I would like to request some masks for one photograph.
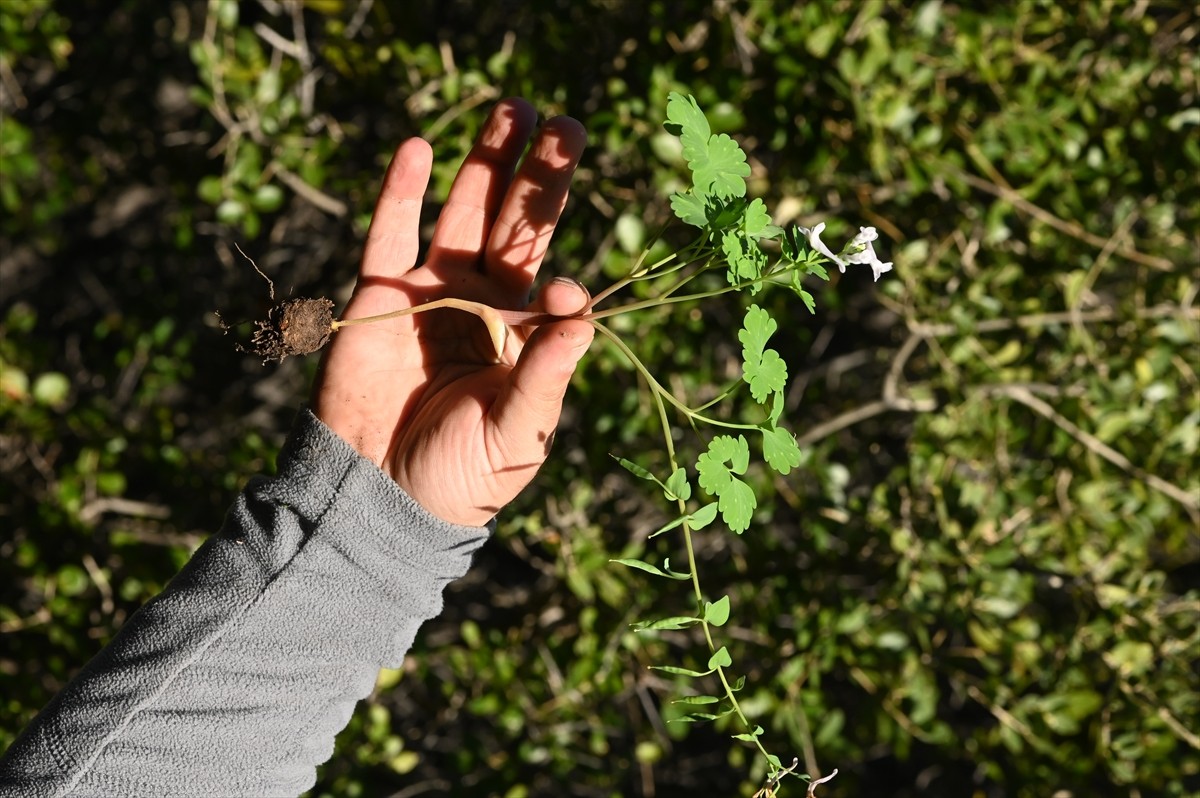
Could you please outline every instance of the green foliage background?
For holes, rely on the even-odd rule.
[[[733,598],[728,642],[769,749],[811,773],[841,772],[819,795],[1182,796],[1200,791],[1200,407],[1197,309],[1200,200],[1197,16],[1188,2],[791,2],[309,0],[300,14],[278,1],[7,0],[0,4],[0,666],[0,741],[3,745],[188,557],[250,475],[268,468],[311,376],[312,360],[265,368],[232,350],[210,313],[249,319],[266,306],[265,284],[231,249],[238,241],[285,293],[346,297],[378,181],[396,143],[423,134],[438,152],[429,223],[491,102],[510,94],[585,121],[592,139],[546,273],[572,273],[597,291],[623,272],[686,175],[661,126],[668,91],[688,91],[751,155],[751,194],[767,197],[779,223],[829,221],[831,242],[874,224],[896,270],[877,285],[855,271],[821,287],[817,314],[776,304],[776,317],[792,319],[772,340],[793,366],[787,418],[807,452],[801,469],[775,481],[746,535],[699,534],[705,586]],[[674,725],[671,699],[696,686],[646,670],[650,663],[702,666],[703,650],[687,631],[637,637],[627,624],[650,613],[692,612],[687,592],[607,560],[679,555],[669,535],[646,541],[666,512],[607,455],[661,467],[657,425],[630,369],[599,342],[578,377],[552,459],[423,633],[402,671],[388,672],[346,732],[312,795],[751,795],[763,775],[733,728]],[[664,382],[702,402],[737,374],[740,307],[734,302],[623,317],[616,325]]]

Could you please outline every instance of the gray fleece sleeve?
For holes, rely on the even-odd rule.
[[[465,573],[490,530],[451,525],[430,515],[383,473],[305,410],[280,456],[278,477],[254,479],[237,499],[219,533],[205,543],[167,588],[132,617],[122,630],[40,714],[0,760],[0,796],[222,796],[294,796],[314,785],[316,766],[332,756],[335,735],[347,724],[356,702],[371,693],[379,668],[398,666],[422,621],[440,613],[444,586]]]

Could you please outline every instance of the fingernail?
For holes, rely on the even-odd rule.
[[[587,289],[579,281],[567,276],[556,276],[550,281],[555,284],[574,287],[575,288],[586,293]]]

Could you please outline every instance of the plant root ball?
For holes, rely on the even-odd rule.
[[[319,350],[328,342],[333,330],[332,301],[326,298],[296,298],[280,302],[270,310],[267,320],[256,322],[257,329],[251,338],[252,346],[250,351],[264,358],[264,363],[274,360],[283,361],[288,355],[304,355]]]

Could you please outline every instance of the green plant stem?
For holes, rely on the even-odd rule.
[[[656,397],[660,396],[691,420],[729,429],[748,430],[756,431],[761,428],[757,425],[725,421],[707,416],[694,410],[679,400],[668,390],[659,383],[636,355],[621,339],[618,335],[604,325],[587,317],[581,317],[590,321],[595,329],[607,338],[624,354],[646,382]]]
[[[740,379],[730,382],[730,385],[722,391],[715,397],[699,407],[695,408],[696,412],[702,412],[708,408],[722,401],[732,395],[744,382]]]
[[[753,279],[711,290],[680,296],[672,296],[671,293],[704,271],[700,270],[684,279],[661,296],[586,314],[579,317],[585,320],[594,321],[635,311],[666,305],[706,299],[737,291],[770,281],[776,278],[804,268],[803,264],[795,264],[782,269],[776,270]]]
[[[702,630],[711,655],[718,650],[712,635],[711,626],[704,618],[704,595],[699,580],[697,562],[690,524],[685,519],[681,525],[683,533],[688,565]],[[653,393],[661,424],[671,472],[679,468],[676,456],[671,428],[663,400],[664,394],[660,388]],[[732,708],[747,732],[752,732],[754,727],[744,713],[728,680],[724,666],[716,665],[716,672]],[[774,775],[775,769],[768,753],[757,735],[753,741],[768,764],[769,771]],[[686,516],[687,510],[685,500],[676,498],[676,504],[681,515]],[[643,366],[642,375],[647,375]],[[595,325],[599,330],[603,325]]]
[[[683,268],[690,264],[691,251],[699,249],[707,237],[702,235],[680,250],[666,256],[648,267],[642,268],[642,264],[654,245],[667,228],[663,227],[645,246],[630,273],[599,293],[593,299],[590,306],[594,307],[618,291],[634,282],[661,277]],[[675,260],[679,261],[674,267],[663,271],[656,271],[662,266]]]

